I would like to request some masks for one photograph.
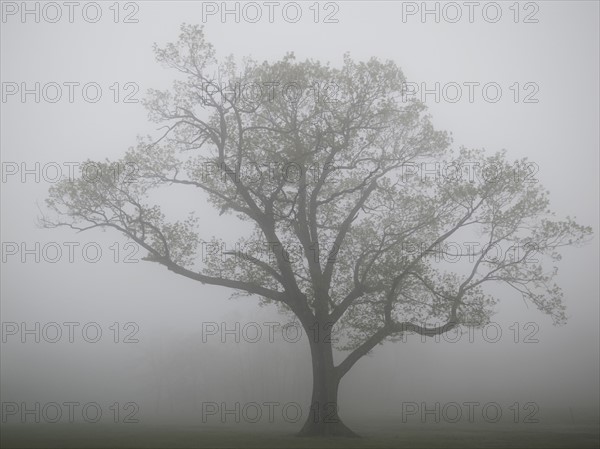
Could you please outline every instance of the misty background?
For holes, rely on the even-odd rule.
[[[456,103],[425,98],[436,128],[453,132],[454,147],[485,148],[489,154],[505,148],[510,159],[527,157],[540,167],[536,177],[550,192],[551,208],[560,217],[570,216],[594,229],[594,241],[583,248],[564,248],[557,281],[564,291],[569,320],[566,326],[553,327],[550,319],[509,290],[496,290],[500,300],[493,320],[503,332],[496,344],[483,339],[480,329],[454,343],[409,335],[406,342],[387,342],[357,363],[340,384],[340,416],[394,416],[400,413],[402,402],[495,401],[507,409],[513,403],[537,402],[540,420],[549,412],[568,420],[599,411],[598,169],[599,139],[598,2],[539,1],[538,23],[514,23],[503,1],[503,20],[489,24],[476,13],[474,23],[423,22],[416,15],[402,20],[402,2],[338,2],[337,23],[314,23],[304,2],[303,19],[290,24],[276,14],[274,24],[264,20],[252,23],[208,17],[204,32],[221,59],[227,55],[273,61],[292,50],[298,59],[311,58],[340,66],[344,52],[361,61],[373,56],[396,61],[409,81],[433,87],[434,83],[495,82],[502,86],[502,98],[496,103],[485,102],[479,89],[472,104],[465,96]],[[7,323],[78,323],[72,344],[65,333],[57,343],[20,341],[20,335],[3,335],[0,378],[2,402],[99,402],[105,411],[113,402],[138,404],[140,421],[188,421],[197,423],[202,402],[297,402],[306,410],[310,399],[312,372],[307,336],[295,342],[285,341],[279,328],[270,343],[267,322],[290,323],[291,317],[279,314],[274,306],[258,307],[258,298],[228,299],[232,292],[179,277],[160,266],[142,261],[144,251],[130,254],[134,263],[125,263],[126,239],[113,232],[38,229],[35,223],[52,182],[18,174],[1,179],[2,239],[1,312],[4,331]],[[76,13],[74,22],[38,23],[8,17],[1,25],[1,79],[3,83],[97,82],[102,88],[102,98],[96,103],[85,102],[78,88],[72,103],[65,98],[55,103],[8,95],[1,103],[1,159],[31,168],[56,163],[67,173],[64,163],[120,158],[138,135],[160,135],[141,104],[147,88],[168,89],[176,75],[155,62],[151,45],[176,41],[181,23],[202,23],[201,2],[156,2],[138,2],[137,23],[114,23],[107,4],[103,4],[103,19],[89,24]],[[233,216],[220,215],[199,196],[175,193],[168,209],[183,213],[195,202],[203,239],[218,236],[234,242],[242,229]],[[63,256],[55,263],[5,253],[6,241],[29,248],[54,242],[63,247]],[[255,343],[220,335],[222,322],[233,330],[236,324],[259,323],[263,336]],[[535,103],[515,102],[510,88],[515,82],[539,85]],[[87,323],[98,323],[103,333],[98,343],[85,342],[80,329]],[[80,249],[90,241],[102,247],[102,256],[96,264],[85,260]],[[78,242],[71,264],[64,242]],[[120,101],[114,102],[114,83],[119,83]],[[130,97],[141,102],[125,103],[122,98],[140,88]],[[219,326],[216,336],[208,332],[212,322]],[[137,342],[122,342],[132,331]],[[207,424],[219,423],[213,416]]]

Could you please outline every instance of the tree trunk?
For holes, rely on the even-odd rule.
[[[307,419],[297,436],[354,437],[359,437],[341,421],[338,415],[337,393],[340,379],[334,368],[330,327],[315,325],[307,329],[310,345],[313,370],[313,387],[311,403]]]

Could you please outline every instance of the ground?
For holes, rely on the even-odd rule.
[[[141,448],[328,448],[600,448],[599,423],[591,419],[575,423],[525,424],[451,424],[447,423],[405,424],[385,420],[354,422],[347,422],[351,427],[362,435],[362,439],[322,439],[300,438],[294,436],[294,427],[278,428],[243,426],[209,426],[122,424],[118,425],[94,424],[2,424],[1,448],[19,447],[36,448]]]

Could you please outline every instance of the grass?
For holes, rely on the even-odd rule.
[[[238,426],[175,425],[113,424],[58,423],[54,424],[2,424],[0,441],[2,448],[350,448],[596,448],[600,447],[599,428],[596,421],[567,425],[563,423],[545,424],[434,424],[400,424],[396,421],[347,421],[348,425],[364,437],[360,439],[327,439],[294,437],[296,427]]]

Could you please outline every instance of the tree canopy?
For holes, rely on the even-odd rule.
[[[203,283],[228,287],[240,294],[253,295],[293,313],[307,326],[312,317],[335,328],[339,348],[352,351],[336,369],[340,378],[362,356],[386,339],[394,339],[408,331],[432,336],[464,324],[486,324],[498,300],[484,288],[491,283],[503,283],[524,299],[562,325],[567,319],[560,289],[554,282],[560,247],[586,242],[592,231],[569,218],[556,219],[549,209],[548,191],[527,177],[528,160],[508,161],[505,151],[489,155],[484,150],[452,149],[451,135],[434,129],[423,102],[404,99],[405,76],[395,62],[372,59],[359,63],[346,54],[340,67],[308,59],[300,62],[291,52],[278,61],[260,63],[249,58],[238,64],[233,57],[218,60],[201,27],[183,24],[178,41],[155,49],[157,61],[177,72],[177,79],[169,91],[151,90],[145,103],[152,121],[163,126],[160,136],[140,139],[117,163],[136,167],[133,179],[124,172],[115,177],[111,161],[97,162],[103,174],[92,182],[82,179],[61,181],[50,189],[44,227],[68,226],[74,229],[113,228],[149,251],[146,260],[161,264],[173,272]],[[176,185],[195,189],[223,214],[233,214],[250,225],[253,232],[239,237],[239,249],[223,257],[201,257],[202,246],[217,247],[223,242],[197,233],[198,215],[171,221],[153,200],[152,191]],[[187,205],[191,213],[207,206],[201,201]]]

